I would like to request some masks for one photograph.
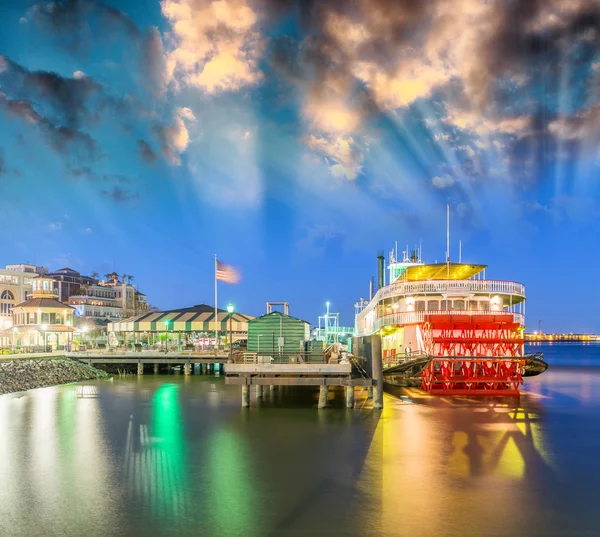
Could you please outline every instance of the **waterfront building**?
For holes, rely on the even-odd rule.
[[[54,285],[58,292],[57,299],[67,305],[70,297],[79,293],[82,287],[93,285],[98,282],[92,277],[85,276],[70,268],[66,267],[47,274],[47,276],[53,279]]]
[[[252,319],[248,321],[248,352],[254,352],[263,354],[268,353],[295,353],[301,350],[304,350],[306,342],[310,339],[310,323],[277,311],[273,311],[262,316]]]
[[[34,275],[45,275],[49,272],[47,267],[38,266],[34,264],[26,264],[20,263],[22,264],[6,264],[6,270],[29,273]]]
[[[231,328],[233,341],[246,340],[248,331],[248,322],[254,317],[237,312],[230,314],[228,311],[219,309],[215,320],[215,307],[205,304],[201,304],[187,308],[155,312],[148,312],[129,318],[113,322],[108,324],[109,342],[111,334],[123,343],[141,343],[154,344],[164,340],[166,333],[171,341],[175,340],[189,348],[201,348],[215,345],[215,334],[218,330],[220,340],[229,338],[230,322],[231,315]]]
[[[72,340],[73,324],[73,307],[64,304],[58,300],[58,291],[54,286],[54,280],[47,276],[40,276],[33,279],[32,284],[32,289],[27,300],[16,305],[12,309],[13,326],[12,331],[12,346],[18,348],[29,348],[34,347],[43,348],[62,349]]]
[[[81,286],[78,293],[69,297],[68,304],[74,308],[74,314],[79,317],[107,318],[113,320],[124,317],[124,312],[121,305],[121,301],[117,301],[115,288],[110,286],[97,285]]]
[[[48,270],[43,267],[37,267],[34,265],[6,265],[5,269],[0,269],[0,347],[7,347],[11,345],[12,339],[12,334],[11,329],[13,325],[12,312],[14,306],[27,300],[32,290],[32,281],[37,275],[32,269],[37,269]]]

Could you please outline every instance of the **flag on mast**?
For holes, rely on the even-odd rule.
[[[216,263],[216,280],[222,281],[226,283],[233,284],[237,284],[240,279],[240,274],[238,270],[232,266],[222,263],[217,260]]]

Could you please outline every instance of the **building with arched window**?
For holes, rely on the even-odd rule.
[[[16,302],[15,294],[10,290],[4,289],[0,294],[0,316],[5,317],[10,317],[11,313],[12,307]]]
[[[7,265],[6,268],[0,268],[0,347],[7,347],[12,345],[12,310],[14,306],[27,300],[32,290],[32,283],[37,274],[31,270],[34,266],[14,265]],[[43,269],[43,267],[34,267],[39,269]]]
[[[29,299],[12,307],[12,314],[13,322],[12,333],[13,341],[12,345],[16,348],[30,348],[34,347],[41,348],[63,349],[72,339],[73,327],[73,308],[58,301],[58,292],[51,277],[42,276],[34,279]]]

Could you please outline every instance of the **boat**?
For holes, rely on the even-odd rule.
[[[378,290],[368,301],[363,299],[356,303],[354,354],[365,356],[378,354],[380,344],[384,382],[399,385],[419,385],[426,392],[439,395],[517,395],[525,377],[539,375],[549,368],[541,353],[525,354],[525,286],[515,281],[486,279],[486,265],[452,262],[447,254],[445,263],[423,264],[420,247],[410,252],[407,247],[398,260],[396,250],[389,253],[387,265],[387,279],[384,275],[385,259],[382,251],[378,256]]]

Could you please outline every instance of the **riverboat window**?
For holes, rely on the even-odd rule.
[[[464,310],[465,308],[465,301],[463,300],[454,300],[454,301],[453,305],[455,310]]]
[[[476,300],[469,300],[468,303],[468,309],[471,310],[477,310],[478,308],[478,304]]]
[[[489,301],[480,301],[480,310],[484,311],[488,311],[490,310],[490,306]]]
[[[425,304],[426,304],[424,300],[418,300],[416,301],[415,302],[415,311],[425,311]]]
[[[438,311],[440,308],[439,301],[437,300],[429,300],[427,303],[427,310],[430,311]]]
[[[451,301],[446,300],[442,300],[440,310],[442,311],[446,311],[450,309],[451,309]]]

